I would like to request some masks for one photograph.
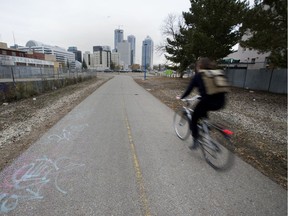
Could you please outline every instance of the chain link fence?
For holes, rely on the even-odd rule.
[[[66,69],[56,71],[52,68],[41,68],[22,66],[6,66],[0,65],[0,102],[11,102],[11,101],[38,95],[42,93],[52,91],[63,87],[81,82],[90,79],[97,78],[97,72],[92,70],[88,70],[84,71],[80,70],[73,70],[73,71]]]

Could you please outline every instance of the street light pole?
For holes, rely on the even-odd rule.
[[[144,47],[144,80],[146,80],[146,49],[147,45],[145,42]]]

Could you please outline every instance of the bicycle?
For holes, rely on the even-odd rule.
[[[227,148],[232,147],[230,139],[234,132],[218,124],[213,123],[207,118],[201,118],[198,124],[199,134],[198,140],[200,148],[205,159],[208,164],[216,170],[226,170],[232,166],[234,161],[234,156]],[[192,115],[194,111],[193,106],[202,96],[197,95],[189,99],[180,99],[187,104],[175,112],[173,122],[175,131],[178,137],[182,140],[186,140],[191,134],[190,126],[192,119]]]

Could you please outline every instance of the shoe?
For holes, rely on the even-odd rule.
[[[190,150],[194,150],[198,148],[199,144],[199,143],[198,139],[194,138],[193,141],[192,145],[190,146],[189,147]]]

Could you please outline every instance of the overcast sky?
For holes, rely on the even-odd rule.
[[[0,0],[1,5],[0,10],[0,41],[7,43],[9,47],[14,44],[13,32],[15,39],[15,43],[19,45],[25,46],[28,40],[36,40],[51,45],[56,45],[66,49],[70,46],[76,46],[83,52],[88,51],[92,52],[93,46],[100,45],[107,45],[114,49],[114,30],[120,27],[124,32],[124,37],[126,40],[128,35],[134,35],[136,38],[136,63],[141,63],[141,44],[148,34],[154,42],[154,46],[162,42],[162,38],[160,28],[169,13],[178,14],[189,11],[190,5],[190,0],[24,0]],[[154,53],[154,64],[162,63],[164,58]]]

